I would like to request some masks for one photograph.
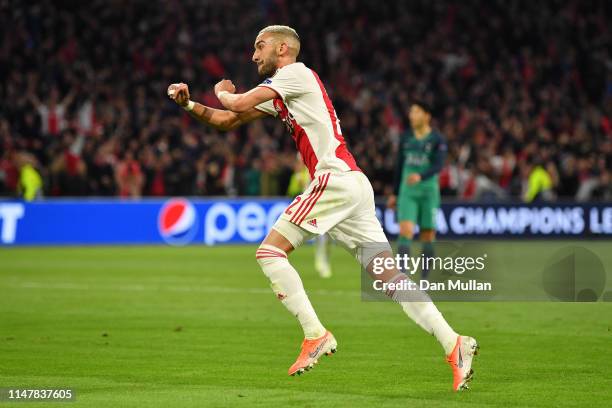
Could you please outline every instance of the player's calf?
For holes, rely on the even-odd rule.
[[[280,248],[263,243],[256,252],[256,258],[264,273],[269,278],[272,289],[276,296],[291,313],[296,316],[303,330],[305,339],[302,345],[302,350],[297,360],[291,367],[289,371],[289,375],[299,374],[313,367],[323,354],[335,352],[337,345],[335,338],[320,322],[305,292],[299,275],[287,259],[287,254]]]
[[[317,338],[325,334],[325,329],[319,320],[306,294],[300,277],[298,273],[289,262],[287,258],[287,254],[281,248],[266,244],[262,244],[256,252],[256,258],[262,270],[270,281],[271,287],[275,295],[292,314],[296,316],[304,332],[305,338],[310,339]]]

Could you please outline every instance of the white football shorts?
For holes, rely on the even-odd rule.
[[[367,178],[361,171],[349,171],[347,172],[322,172],[312,180],[304,192],[293,200],[273,226],[275,230],[288,239],[294,248],[299,247],[303,242],[312,238],[316,235],[322,235],[326,233],[333,239],[354,255],[360,263],[364,261],[361,249],[368,244],[375,244],[379,249],[382,244],[389,250],[388,242],[381,225],[376,216],[373,188]]]

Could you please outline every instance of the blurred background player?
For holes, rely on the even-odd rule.
[[[331,242],[328,238],[327,234],[319,235],[314,238],[315,249],[314,262],[315,269],[322,278],[330,278],[332,274],[331,263],[330,265],[329,256]],[[307,168],[304,164],[300,155],[298,152],[293,170],[287,191],[287,196],[294,198],[303,192],[310,183],[311,181],[309,173]]]
[[[43,182],[39,173],[35,167],[36,165],[36,158],[32,155],[26,152],[22,152],[16,156],[19,169],[19,179],[18,190],[19,196],[23,198],[26,201],[33,201],[42,198],[43,194],[42,195]]]
[[[321,277],[326,279],[332,277],[332,270],[330,260],[331,241],[326,233],[323,235],[319,235],[315,237],[315,268],[318,273]]]
[[[440,191],[438,179],[438,175],[444,165],[447,152],[447,145],[442,135],[431,127],[432,108],[424,101],[417,101],[410,106],[409,113],[410,128],[400,136],[396,166],[394,195],[389,197],[388,206],[392,208],[397,207],[397,219],[399,223],[400,231],[398,239],[398,254],[410,256],[412,241],[414,237],[415,225],[419,225],[419,237],[422,244],[422,251],[425,258],[434,256],[433,242],[435,238],[436,220],[438,210],[440,206]],[[427,278],[429,270],[424,262],[422,269],[422,278]]]

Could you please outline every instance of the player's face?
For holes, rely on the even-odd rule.
[[[276,51],[276,44],[273,37],[269,33],[265,33],[257,37],[254,45],[255,49],[252,59],[257,65],[258,74],[263,77],[268,77],[273,75],[277,68],[278,57]]]
[[[412,105],[409,112],[409,118],[412,128],[419,128],[427,124],[430,119],[430,115],[419,106],[417,105]]]

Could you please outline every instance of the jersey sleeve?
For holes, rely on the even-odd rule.
[[[441,171],[444,166],[447,154],[448,148],[444,138],[440,135],[434,147],[433,155],[430,166],[428,169],[421,173],[421,180],[425,180],[437,174]]]
[[[299,76],[298,67],[295,65],[288,65],[278,70],[274,76],[266,79],[260,84],[258,86],[272,89],[285,101],[299,96],[307,92],[306,91],[304,81],[299,81]]]
[[[265,113],[273,116],[276,117],[278,113],[274,107],[273,100],[269,100],[255,106],[255,110],[256,109]]]

